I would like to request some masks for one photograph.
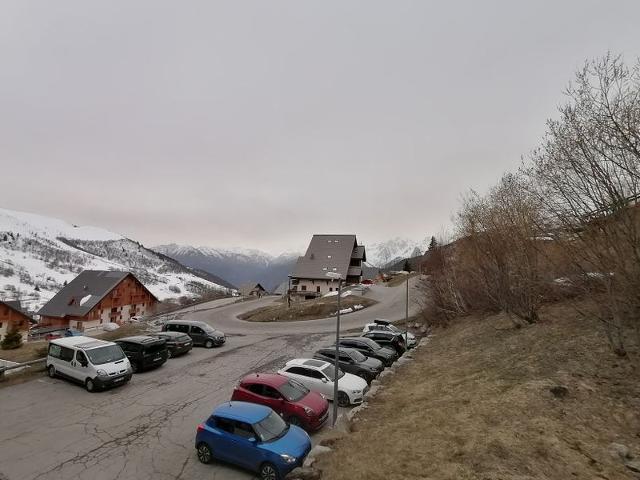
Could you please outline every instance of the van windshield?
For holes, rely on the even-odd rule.
[[[93,365],[100,365],[124,359],[125,357],[124,353],[120,346],[116,345],[107,345],[109,346],[100,347],[87,350],[85,352]]]

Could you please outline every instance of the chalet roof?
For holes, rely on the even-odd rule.
[[[282,295],[286,294],[289,288],[289,280],[287,279],[281,283],[274,289],[272,293],[275,295]]]
[[[246,283],[242,285],[241,285],[239,289],[241,295],[250,295],[251,292],[255,290],[266,292],[266,289],[259,283]]]
[[[31,320],[31,316],[22,310],[20,301],[1,301],[0,299],[0,305],[3,305],[7,307],[30,320]]]
[[[326,272],[334,272],[340,274],[344,280],[349,273],[349,266],[352,258],[362,260],[366,259],[365,247],[358,245],[356,235],[338,235],[323,234],[319,235],[314,235],[304,256],[299,258],[295,266],[292,277],[296,278],[313,279],[327,279]]]
[[[67,316],[83,316],[90,312],[101,300],[129,275],[133,276],[130,272],[119,271],[85,270],[61,290],[39,310],[38,315],[63,318]]]

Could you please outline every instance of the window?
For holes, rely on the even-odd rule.
[[[73,359],[74,354],[74,350],[71,349],[66,347],[60,347],[60,353],[58,358],[61,360],[69,362]]]
[[[305,368],[301,367],[290,367],[287,371],[288,373],[305,376],[308,376],[307,371]]]
[[[333,359],[335,358],[335,352],[333,351],[322,351],[321,354],[326,357]]]
[[[337,271],[337,268],[335,267],[332,268],[333,271]]]
[[[232,421],[228,419],[220,417],[213,417],[213,422],[216,428],[225,431],[229,433],[233,433],[234,431],[234,425]]]
[[[327,258],[330,259],[332,258],[332,255],[327,255]]]
[[[331,293],[333,291],[333,287],[330,287],[329,290]]]
[[[316,288],[316,292],[319,293],[320,293],[321,289],[320,286],[317,286]]]
[[[250,424],[244,422],[238,421],[234,421],[234,434],[246,439],[253,438],[256,436]]]
[[[260,384],[252,384],[247,387],[247,389],[250,391],[258,395],[262,395],[263,393],[263,386]]]
[[[60,346],[56,344],[50,343],[49,346],[48,355],[53,357],[56,358],[60,358],[61,348]]]
[[[301,287],[301,291],[306,291],[307,289],[306,285],[302,285]]]
[[[319,379],[323,379],[325,377],[324,376],[320,371],[308,369],[303,369],[307,371],[306,376],[307,376],[311,378]]]
[[[322,269],[323,271],[327,271],[329,269],[327,267],[323,267]]]
[[[277,390],[270,386],[264,384],[263,389],[263,395],[266,397],[276,399],[282,398],[280,394]]]
[[[86,364],[88,363],[86,355],[81,351],[77,351],[76,354],[76,361],[82,365],[82,364]]]
[[[196,326],[192,326],[191,329],[191,333],[198,334],[203,334],[205,333],[202,328]]]

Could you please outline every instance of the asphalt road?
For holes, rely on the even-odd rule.
[[[336,319],[299,322],[258,324],[236,320],[235,315],[272,301],[268,298],[230,305],[220,301],[199,305],[196,311],[182,312],[190,318],[205,320],[228,334],[227,344],[217,349],[197,348],[187,355],[171,359],[159,369],[135,375],[129,384],[109,391],[90,394],[81,387],[64,380],[42,376],[28,382],[0,389],[0,480],[45,479],[126,479],[149,480],[202,478],[249,479],[252,475],[235,467],[218,463],[203,465],[198,462],[193,444],[197,424],[207,417],[216,405],[229,399],[234,386],[241,377],[252,371],[275,371],[291,358],[310,355],[319,347],[331,341]],[[382,302],[366,310],[343,316],[345,329],[357,328],[373,317],[400,318],[404,317],[404,288],[376,287],[368,294]]]

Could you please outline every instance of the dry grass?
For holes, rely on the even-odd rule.
[[[311,320],[329,317],[337,311],[337,296],[336,296],[296,302],[292,302],[291,307],[288,308],[286,302],[267,306],[256,309],[241,315],[238,317],[244,320],[259,322],[293,321],[304,320]],[[353,295],[341,299],[341,310],[359,304],[367,307],[377,303],[375,300]]]
[[[518,330],[512,328],[509,321],[500,315],[483,319],[467,318],[444,330],[438,330],[428,345],[417,351],[415,361],[390,380],[353,425],[351,435],[335,441],[333,453],[319,458],[318,465],[327,479],[510,479],[632,479],[637,477],[609,452],[609,443],[616,442],[627,445],[636,456],[640,455],[640,373],[637,350],[631,358],[620,359],[612,353],[597,323],[578,319],[575,311],[565,304],[544,308],[542,323]],[[556,385],[568,386],[568,396],[556,399],[549,389]]]
[[[404,274],[400,274],[395,276],[387,282],[384,284],[388,287],[396,287],[406,283],[408,277],[409,278],[415,277],[421,275],[417,272],[413,272],[405,275]]]

